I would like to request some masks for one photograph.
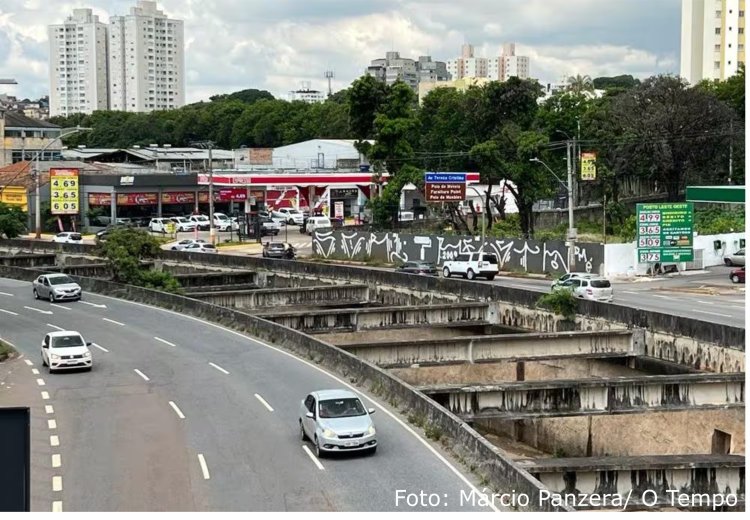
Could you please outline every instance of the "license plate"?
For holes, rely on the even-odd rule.
[[[347,441],[345,444],[345,446],[349,447],[354,446],[356,446],[360,443],[356,441]]]

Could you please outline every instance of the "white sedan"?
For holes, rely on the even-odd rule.
[[[183,250],[192,245],[197,244],[205,244],[207,241],[200,239],[185,239],[178,242],[171,247],[171,250],[178,251]]]

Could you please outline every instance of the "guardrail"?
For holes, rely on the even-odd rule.
[[[372,393],[389,402],[394,401],[424,423],[441,432],[447,446],[474,466],[474,471],[487,480],[489,486],[499,491],[512,491],[529,497],[528,505],[518,509],[532,511],[573,511],[568,506],[554,506],[551,501],[539,499],[549,491],[528,472],[521,468],[483,437],[456,416],[411,386],[372,364],[330,344],[284,326],[235,310],[218,306],[188,297],[96,279],[72,276],[86,291],[158,306],[229,327],[275,345],[333,371],[357,385],[369,388]],[[49,271],[0,265],[0,277],[29,281]]]

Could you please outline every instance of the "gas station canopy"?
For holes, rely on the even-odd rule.
[[[745,204],[745,185],[742,186],[688,186],[686,189],[686,202],[717,203]]]

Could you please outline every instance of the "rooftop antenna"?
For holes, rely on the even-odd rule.
[[[324,75],[328,82],[328,96],[330,97],[332,94],[332,79],[333,79],[335,75],[333,70],[326,70]]]

